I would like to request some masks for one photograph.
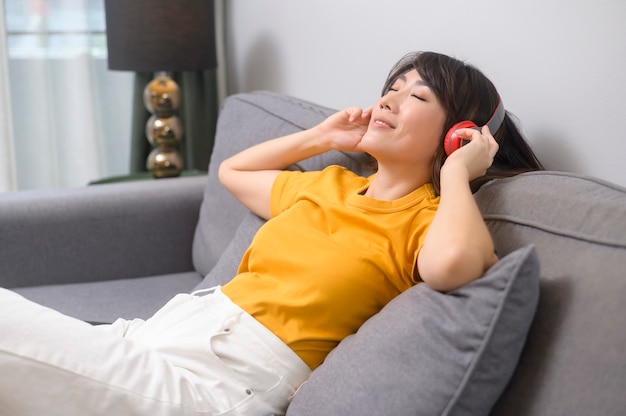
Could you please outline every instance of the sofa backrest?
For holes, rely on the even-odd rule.
[[[272,92],[260,91],[229,96],[225,101],[220,113],[217,127],[214,147],[209,166],[208,181],[193,244],[193,260],[196,270],[204,275],[209,273],[232,239],[239,225],[248,211],[225,190],[218,181],[217,172],[221,161],[252,145],[314,126],[336,111],[316,104]],[[340,164],[360,174],[367,174],[369,170],[368,159],[362,155],[333,151],[301,162],[290,168],[302,170],[318,170],[332,164]]]
[[[493,415],[612,415],[621,414],[626,408],[624,385],[626,378],[626,301],[626,189],[596,179],[563,172],[534,172],[486,184],[475,195],[494,239],[498,253],[503,256],[522,246],[534,243],[541,263],[541,288],[539,304],[526,346],[512,381],[493,411]]]

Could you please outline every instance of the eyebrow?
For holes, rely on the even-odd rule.
[[[422,86],[432,89],[428,83],[421,79],[414,81],[414,84],[418,86]],[[396,78],[396,80],[401,80],[406,83],[406,77],[403,73]]]

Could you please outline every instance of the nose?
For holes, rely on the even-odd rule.
[[[380,109],[382,109],[390,111],[394,111],[397,105],[395,101],[394,100],[394,95],[398,95],[396,91],[390,90],[384,95],[379,99],[379,105]]]

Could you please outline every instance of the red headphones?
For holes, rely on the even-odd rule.
[[[448,131],[444,139],[444,147],[445,151],[448,156],[453,152],[469,142],[468,140],[464,140],[457,136],[453,137],[453,133],[457,130],[463,128],[471,128],[480,131],[480,128],[472,121],[468,120],[464,120],[453,125]],[[498,105],[489,119],[486,124],[491,132],[494,133],[500,128],[505,116],[505,109],[499,96],[498,98]]]

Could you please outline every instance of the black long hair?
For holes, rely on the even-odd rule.
[[[416,70],[424,82],[431,88],[446,112],[447,116],[439,145],[435,154],[432,177],[435,190],[440,193],[440,170],[447,157],[444,149],[443,140],[448,130],[455,124],[464,120],[470,120],[479,126],[486,124],[498,104],[500,98],[494,85],[483,73],[473,66],[454,58],[434,52],[415,52],[406,55],[397,62],[391,70],[382,90],[383,96],[387,93],[398,77],[412,70]],[[511,176],[524,172],[544,169],[542,165],[522,135],[512,114],[507,111],[503,123],[496,132],[491,132],[500,146],[492,165],[484,176],[471,181],[471,188],[474,193],[483,184],[492,179]]]

